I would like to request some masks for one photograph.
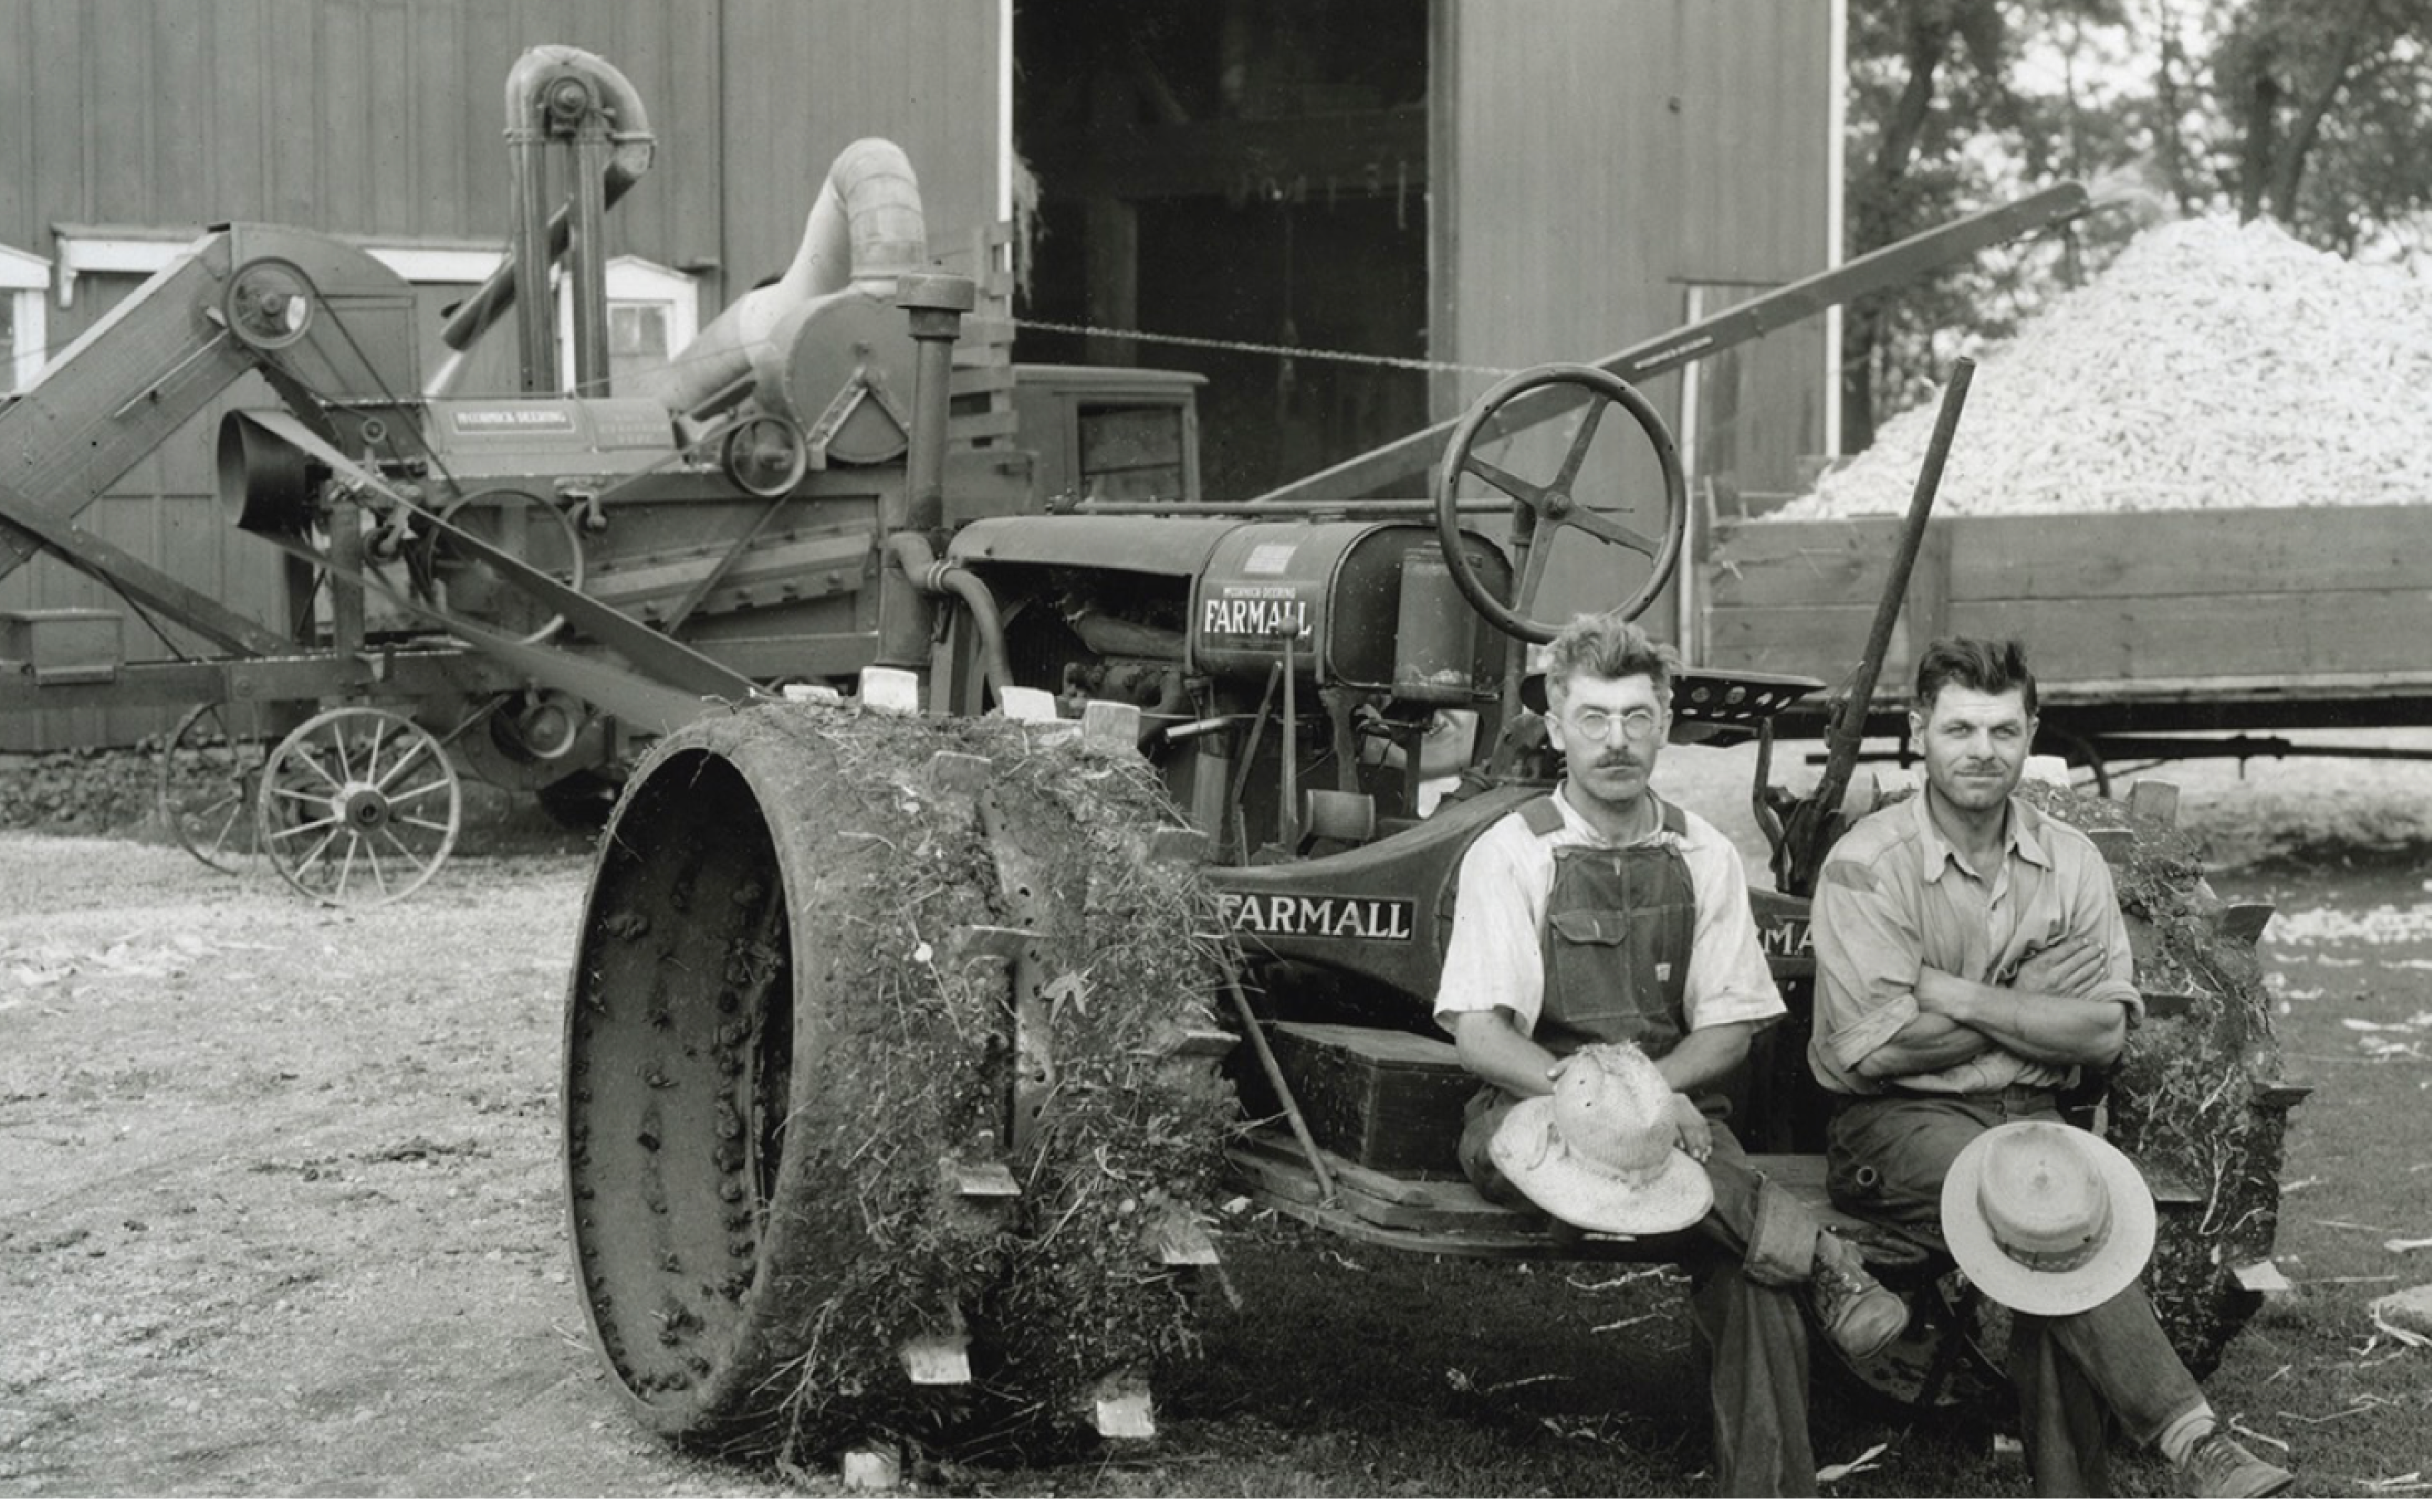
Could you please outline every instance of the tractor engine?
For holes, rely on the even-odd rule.
[[[958,532],[947,555],[982,579],[1000,602],[1013,681],[1054,695],[1071,718],[1090,700],[1127,703],[1141,710],[1141,738],[1194,823],[1244,855],[1271,845],[1296,854],[1317,843],[1360,843],[1422,813],[1426,782],[1454,775],[1495,731],[1506,649],[1454,590],[1434,527],[1413,522],[1177,516],[1010,516],[976,521]],[[1497,549],[1471,536],[1469,560],[1497,586],[1509,586],[1509,565]]]

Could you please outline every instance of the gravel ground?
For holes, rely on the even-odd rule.
[[[555,1159],[559,1008],[586,866],[573,856],[459,859],[410,902],[352,915],[306,906],[268,878],[242,882],[208,872],[177,850],[113,841],[0,834],[0,1292],[0,1487],[15,1492],[733,1492],[750,1481],[732,1470],[697,1468],[630,1426],[599,1380],[568,1278]]]

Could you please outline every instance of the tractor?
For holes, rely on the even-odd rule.
[[[790,702],[713,713],[659,742],[633,772],[599,844],[569,996],[564,1101],[573,1250],[596,1345],[637,1418],[687,1443],[833,1445],[860,1431],[944,1430],[980,1404],[1084,1423],[1113,1438],[1153,1432],[1152,1372],[1189,1345],[1196,1282],[1221,1271],[1214,1201],[1232,1192],[1333,1234],[1417,1254],[1677,1260],[1687,1241],[1567,1234],[1481,1199],[1453,1158],[1469,1080],[1430,1017],[1460,859],[1475,837],[1560,774],[1522,690],[1529,648],[1559,627],[1539,598],[1552,548],[1603,547],[1613,558],[1610,608],[1637,616],[1679,563],[1686,508],[1681,462],[1659,413],[1632,383],[1594,365],[1545,365],[1499,382],[1452,427],[1426,497],[1240,503],[1080,499],[982,515],[940,493],[934,373],[915,381],[905,528],[877,539],[881,554],[930,567],[913,653]],[[2252,948],[2261,916],[2218,900],[2151,795],[2127,809],[2056,791],[2050,804],[2093,828],[2118,867],[2156,1023],[2082,1114],[2143,1159],[2169,1225],[2153,1271],[2155,1297],[2191,1366],[2207,1371],[2270,1282],[2281,1129],[2299,1091],[2280,1084]],[[1840,701],[1824,783],[1804,799],[1767,785],[1774,721],[1826,684],[1699,666],[1674,683],[1675,741],[1762,742],[1751,799],[1783,886],[1752,896],[1771,963],[1792,1007],[1738,1081],[1737,1115],[1763,1169],[1816,1204],[1914,1300],[1909,1333],[1847,1374],[1898,1401],[1971,1401],[1999,1383],[2001,1319],[1951,1268],[1831,1209],[1821,1188],[1822,1097],[1805,1070],[1813,975],[1804,897],[1833,834],[1901,582],[1882,601],[1876,643]],[[1552,402],[1578,414],[1548,471],[1525,473],[1498,445],[1519,412]],[[960,297],[949,280],[905,277],[897,294],[916,340],[942,352]],[[1636,443],[1651,494],[1592,493],[1615,441]],[[2176,1083],[2197,1066],[2222,1084],[2198,1104]],[[1932,499],[1922,479],[1910,550]]]

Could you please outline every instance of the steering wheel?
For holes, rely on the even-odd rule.
[[[1474,609],[1500,632],[1537,644],[1551,640],[1562,626],[1533,616],[1554,534],[1567,527],[1649,558],[1653,568],[1647,581],[1615,611],[1632,620],[1642,613],[1673,576],[1682,550],[1687,516],[1685,478],[1674,439],[1648,400],[1622,378],[1592,366],[1546,363],[1512,375],[1485,392],[1457,426],[1436,476],[1434,498],[1438,538],[1455,584]],[[1652,444],[1661,469],[1665,506],[1660,535],[1649,536],[1583,504],[1573,490],[1608,406],[1624,409]],[[1533,391],[1554,386],[1575,386],[1585,393],[1587,410],[1554,478],[1543,484],[1529,482],[1483,459],[1475,451],[1506,407]],[[1462,475],[1473,473],[1514,501],[1513,547],[1523,555],[1522,574],[1508,605],[1486,588],[1462,543],[1458,494]]]

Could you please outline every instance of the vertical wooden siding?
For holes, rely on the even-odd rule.
[[[1828,99],[1835,77],[1827,0],[1445,0],[1438,27],[1435,232],[1436,358],[1495,368],[1595,359],[1681,323],[1692,283],[1731,286],[1714,308],[1828,264]],[[1762,482],[1786,484],[1798,454],[1822,451],[1822,325],[1811,321],[1742,350],[1737,453],[1766,470]],[[1555,614],[1616,601],[1607,558],[1571,540],[1553,560],[1547,584]],[[1653,462],[1637,452],[1609,459],[1586,493],[1644,495],[1655,486]],[[1437,419],[1453,416],[1492,381],[1485,374],[1437,382]],[[1666,377],[1648,392],[1668,420],[1678,420],[1680,380]],[[1523,456],[1565,439],[1549,430],[1522,441]]]
[[[1451,127],[1442,138],[1455,155],[1457,264],[1448,266],[1454,358],[1493,365],[1596,356],[1675,323],[1687,282],[1786,282],[1826,263],[1830,7],[1817,0],[1534,0],[1524,8],[1475,0],[1450,0]]]
[[[799,246],[805,217],[837,153],[860,136],[884,136],[905,148],[921,186],[931,254],[959,274],[973,274],[973,237],[993,221],[1000,145],[996,102],[1001,68],[998,0],[804,4],[802,0],[727,0],[724,69],[729,101],[724,133],[731,274],[737,291],[788,266]]]
[[[552,40],[590,48],[626,73],[642,97],[658,141],[655,167],[610,218],[610,249],[678,266],[716,267],[709,294],[717,306],[789,261],[832,158],[856,137],[882,134],[905,146],[921,179],[935,254],[967,260],[969,239],[995,217],[1000,0],[466,0],[7,0],[0,4],[0,243],[51,255],[53,223],[199,227],[212,221],[257,220],[386,237],[498,241],[507,231],[510,181],[502,135],[504,78],[525,48]]]
[[[860,135],[886,135],[904,145],[920,175],[935,253],[961,268],[972,234],[994,216],[999,51],[998,0],[436,0],[0,0],[0,243],[55,258],[54,223],[180,227],[250,219],[381,238],[503,242],[511,183],[503,138],[505,77],[519,55],[542,41],[584,46],[625,72],[642,98],[658,143],[653,169],[609,218],[609,250],[701,272],[705,316],[792,257],[813,199],[836,152]],[[170,440],[85,516],[91,529],[184,580],[266,620],[277,595],[277,555],[226,526],[213,499],[212,441],[223,410],[273,403],[267,388],[248,380]],[[164,726],[164,714],[42,713],[0,724],[0,750],[128,740]],[[116,606],[99,587],[46,557],[0,582],[0,608]],[[50,343],[61,348],[136,286],[130,277],[83,279],[73,309],[50,308]],[[129,655],[156,658],[167,650],[130,614]]]

